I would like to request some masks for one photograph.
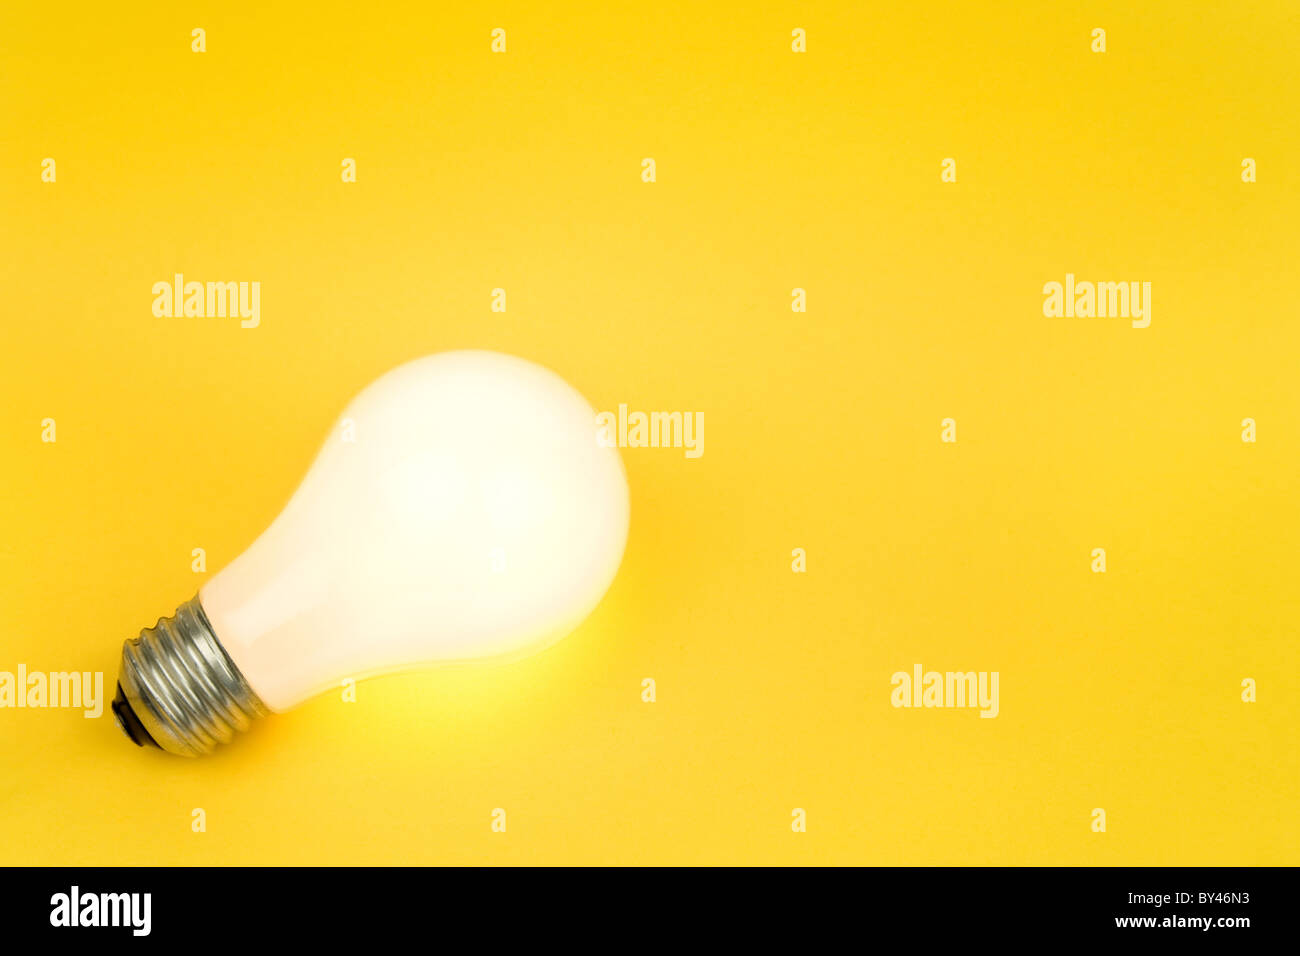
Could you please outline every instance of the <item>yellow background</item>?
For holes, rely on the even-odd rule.
[[[0,710],[0,863],[490,863],[1293,864],[1300,862],[1296,546],[1300,520],[1300,342],[1295,297],[1300,209],[1300,13],[1282,3],[910,4],[351,4],[5,4],[0,19],[0,670],[103,670],[110,695],[122,643],[197,591],[190,549],[204,546],[213,573],[243,550],[281,509],[346,400],[384,370],[420,354],[461,347],[497,348],[552,366],[602,408],[703,411],[706,453],[628,448],[633,524],[623,568],[602,606],[575,635],[526,662],[441,669],[362,683],[355,705],[328,694],[260,726],[211,758],[189,761],[131,747],[112,722],[65,710]],[[890,674],[913,667],[1000,671],[1001,716],[890,707]],[[262,282],[262,326],[246,331],[234,319],[155,319],[150,286],[178,271],[193,279]],[[1082,279],[1152,281],[1153,323],[1042,317],[1042,286],[1069,271]],[[508,30],[508,53],[490,53],[491,28]],[[940,443],[942,418],[957,419],[958,444]],[[1107,548],[1108,573],[1090,573],[1092,548]],[[489,311],[492,288],[508,290],[508,313]],[[342,158],[356,157],[359,182],[340,182]],[[957,159],[958,183],[940,183],[942,158]],[[808,30],[808,53],[790,52],[792,28]],[[808,313],[790,311],[792,288],[808,289]],[[1107,809],[1108,833],[1090,831],[1092,807]],[[1090,52],[1092,28],[1107,29],[1108,53]],[[1244,417],[1258,420],[1258,444],[1240,441]],[[1258,703],[1239,700],[1242,678],[1258,681]],[[641,182],[641,158],[657,160],[658,183]],[[1245,156],[1258,160],[1258,183],[1240,182]],[[57,159],[57,183],[40,182],[42,158]],[[641,703],[642,678],[657,680],[658,703]],[[791,832],[792,808],[807,809],[808,833]],[[794,547],[807,548],[808,573],[791,573]],[[508,810],[507,833],[490,832],[494,807]],[[206,28],[208,53],[189,50],[195,26]],[[207,833],[191,833],[192,808],[207,810]],[[57,443],[40,442],[44,417],[57,419]]]

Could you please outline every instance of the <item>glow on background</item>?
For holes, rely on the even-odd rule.
[[[490,4],[481,10],[161,3],[130,11],[6,5],[0,21],[0,668],[116,670],[120,643],[193,594],[278,514],[346,400],[383,371],[421,353],[467,347],[502,349],[552,367],[601,409],[704,411],[705,451],[625,449],[634,516],[624,564],[606,600],[577,633],[536,657],[504,666],[459,667],[360,684],[355,705],[328,695],[269,721],[209,760],[184,762],[132,749],[111,722],[70,711],[0,711],[0,862],[57,864],[419,862],[1295,863],[1299,851],[1295,546],[1300,527],[1295,276],[1300,177],[1296,6],[979,4],[919,7],[726,3],[708,5]],[[1001,715],[891,709],[889,675],[914,665],[1001,672]],[[1152,281],[1154,321],[1043,319],[1041,285],[1070,271],[1083,279]],[[261,321],[153,318],[150,286],[178,271],[197,281],[261,281]],[[1107,548],[1108,574],[1088,572],[1091,548]],[[792,28],[808,30],[808,54],[789,53]],[[958,444],[939,443],[942,418],[958,420]],[[488,52],[495,26],[508,29],[508,54]],[[1244,156],[1258,159],[1259,183],[1240,183]],[[1239,682],[1257,679],[1259,703],[1240,703]],[[208,575],[190,572],[193,547],[207,548]],[[790,573],[793,547],[808,549],[808,573]],[[342,158],[357,158],[358,183],[340,183]],[[808,313],[789,311],[793,287],[808,289]],[[1242,418],[1259,422],[1258,444],[1239,441]],[[1089,831],[1091,808],[1107,809],[1108,833]],[[58,443],[39,442],[42,418],[57,419]],[[207,54],[189,52],[194,26],[207,29]],[[808,810],[808,833],[790,832],[792,808]],[[640,182],[641,158],[657,160],[658,183]],[[940,160],[952,156],[959,182],[940,184]],[[39,182],[45,156],[57,159],[58,183]],[[1091,54],[1088,34],[1101,26],[1109,52]],[[658,703],[640,702],[644,677],[657,680]],[[495,287],[508,290],[508,312],[489,311]],[[508,811],[507,833],[490,832],[494,807]],[[190,832],[193,807],[206,809],[207,833]]]

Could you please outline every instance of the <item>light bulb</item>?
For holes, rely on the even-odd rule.
[[[196,597],[125,645],[113,713],[134,742],[189,756],[207,753],[266,712],[282,711],[341,682],[441,662],[522,656],[562,638],[593,610],[612,581],[624,551],[629,519],[629,493],[618,449],[598,441],[594,410],[581,395],[550,370],[515,357],[484,351],[459,351],[428,356],[395,368],[365,389],[348,405],[286,508],[248,550],[204,585]]]

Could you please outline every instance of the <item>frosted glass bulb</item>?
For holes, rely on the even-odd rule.
[[[248,550],[204,585],[198,596],[124,646],[121,676],[113,709],[123,730],[135,741],[187,756],[206,753],[267,711],[281,711],[341,682],[438,662],[522,656],[566,636],[595,607],[614,578],[624,550],[629,520],[629,491],[618,450],[598,441],[594,411],[582,396],[551,371],[521,359],[482,350],[429,355],[394,369],[363,390],[347,407],[288,506]]]

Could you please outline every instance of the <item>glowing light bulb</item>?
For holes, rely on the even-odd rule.
[[[348,678],[360,678],[445,661],[525,655],[564,637],[595,607],[612,581],[624,551],[629,517],[628,487],[618,451],[598,441],[594,411],[582,396],[551,371],[521,359],[490,352],[464,350],[415,359],[381,377],[352,400],[284,511],[245,553],[209,581],[196,597],[125,645],[114,713],[132,740],[183,755],[205,754],[268,711],[282,711]]]

